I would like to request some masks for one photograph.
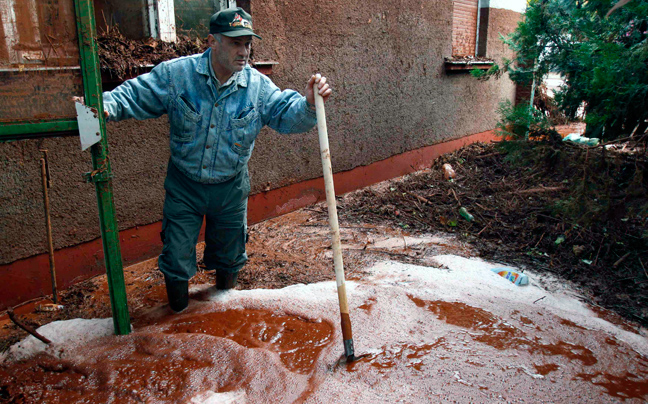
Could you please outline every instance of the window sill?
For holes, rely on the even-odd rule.
[[[469,71],[474,69],[485,70],[489,70],[494,64],[494,60],[486,58],[464,57],[451,57],[453,58],[446,57],[444,64],[445,71],[448,73],[459,72],[464,72]]]
[[[251,65],[261,73],[270,76],[272,73],[273,66],[278,64],[278,62],[272,61],[254,61]]]

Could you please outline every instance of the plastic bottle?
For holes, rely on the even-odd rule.
[[[512,271],[506,268],[492,268],[491,271],[507,279],[516,285],[520,286],[524,286],[529,284],[529,277],[525,274]]]
[[[442,165],[444,172],[444,178],[447,180],[452,179],[456,177],[456,173],[453,169],[451,165],[447,163],[446,163]]]
[[[579,135],[581,134],[576,133],[572,133],[563,138],[563,141],[570,141],[577,144],[583,144],[589,146],[596,146],[599,144],[600,140],[599,138],[590,138]]]
[[[467,211],[465,207],[461,207],[459,210],[459,214],[468,221],[470,222],[474,220],[474,216]]]

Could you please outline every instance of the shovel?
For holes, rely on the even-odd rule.
[[[355,360],[352,331],[346,292],[344,271],[341,250],[341,244],[333,180],[333,176],[330,153],[323,97],[318,92],[318,85],[316,82],[313,87],[315,98],[316,114],[320,148],[324,179],[325,183],[325,189],[329,220],[329,224],[331,229],[333,257],[341,318],[341,324],[344,347],[344,354],[348,363]]]

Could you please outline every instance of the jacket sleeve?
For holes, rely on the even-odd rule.
[[[112,91],[103,93],[104,103],[104,108],[109,114],[108,121],[118,121],[130,118],[134,118],[140,120],[159,117],[167,112],[167,108],[169,96],[169,71],[166,63],[162,63],[154,68],[151,72],[126,81]]]
[[[261,114],[264,123],[280,133],[300,133],[305,132],[313,128],[316,123],[316,115],[315,110],[311,109],[306,102],[306,98],[297,92],[289,89],[282,91],[268,79],[264,77],[263,84]]]

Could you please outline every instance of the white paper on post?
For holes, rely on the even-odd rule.
[[[97,114],[97,110],[77,102],[75,103],[77,114],[77,118],[81,142],[82,152],[101,140],[100,126],[100,122]]]

